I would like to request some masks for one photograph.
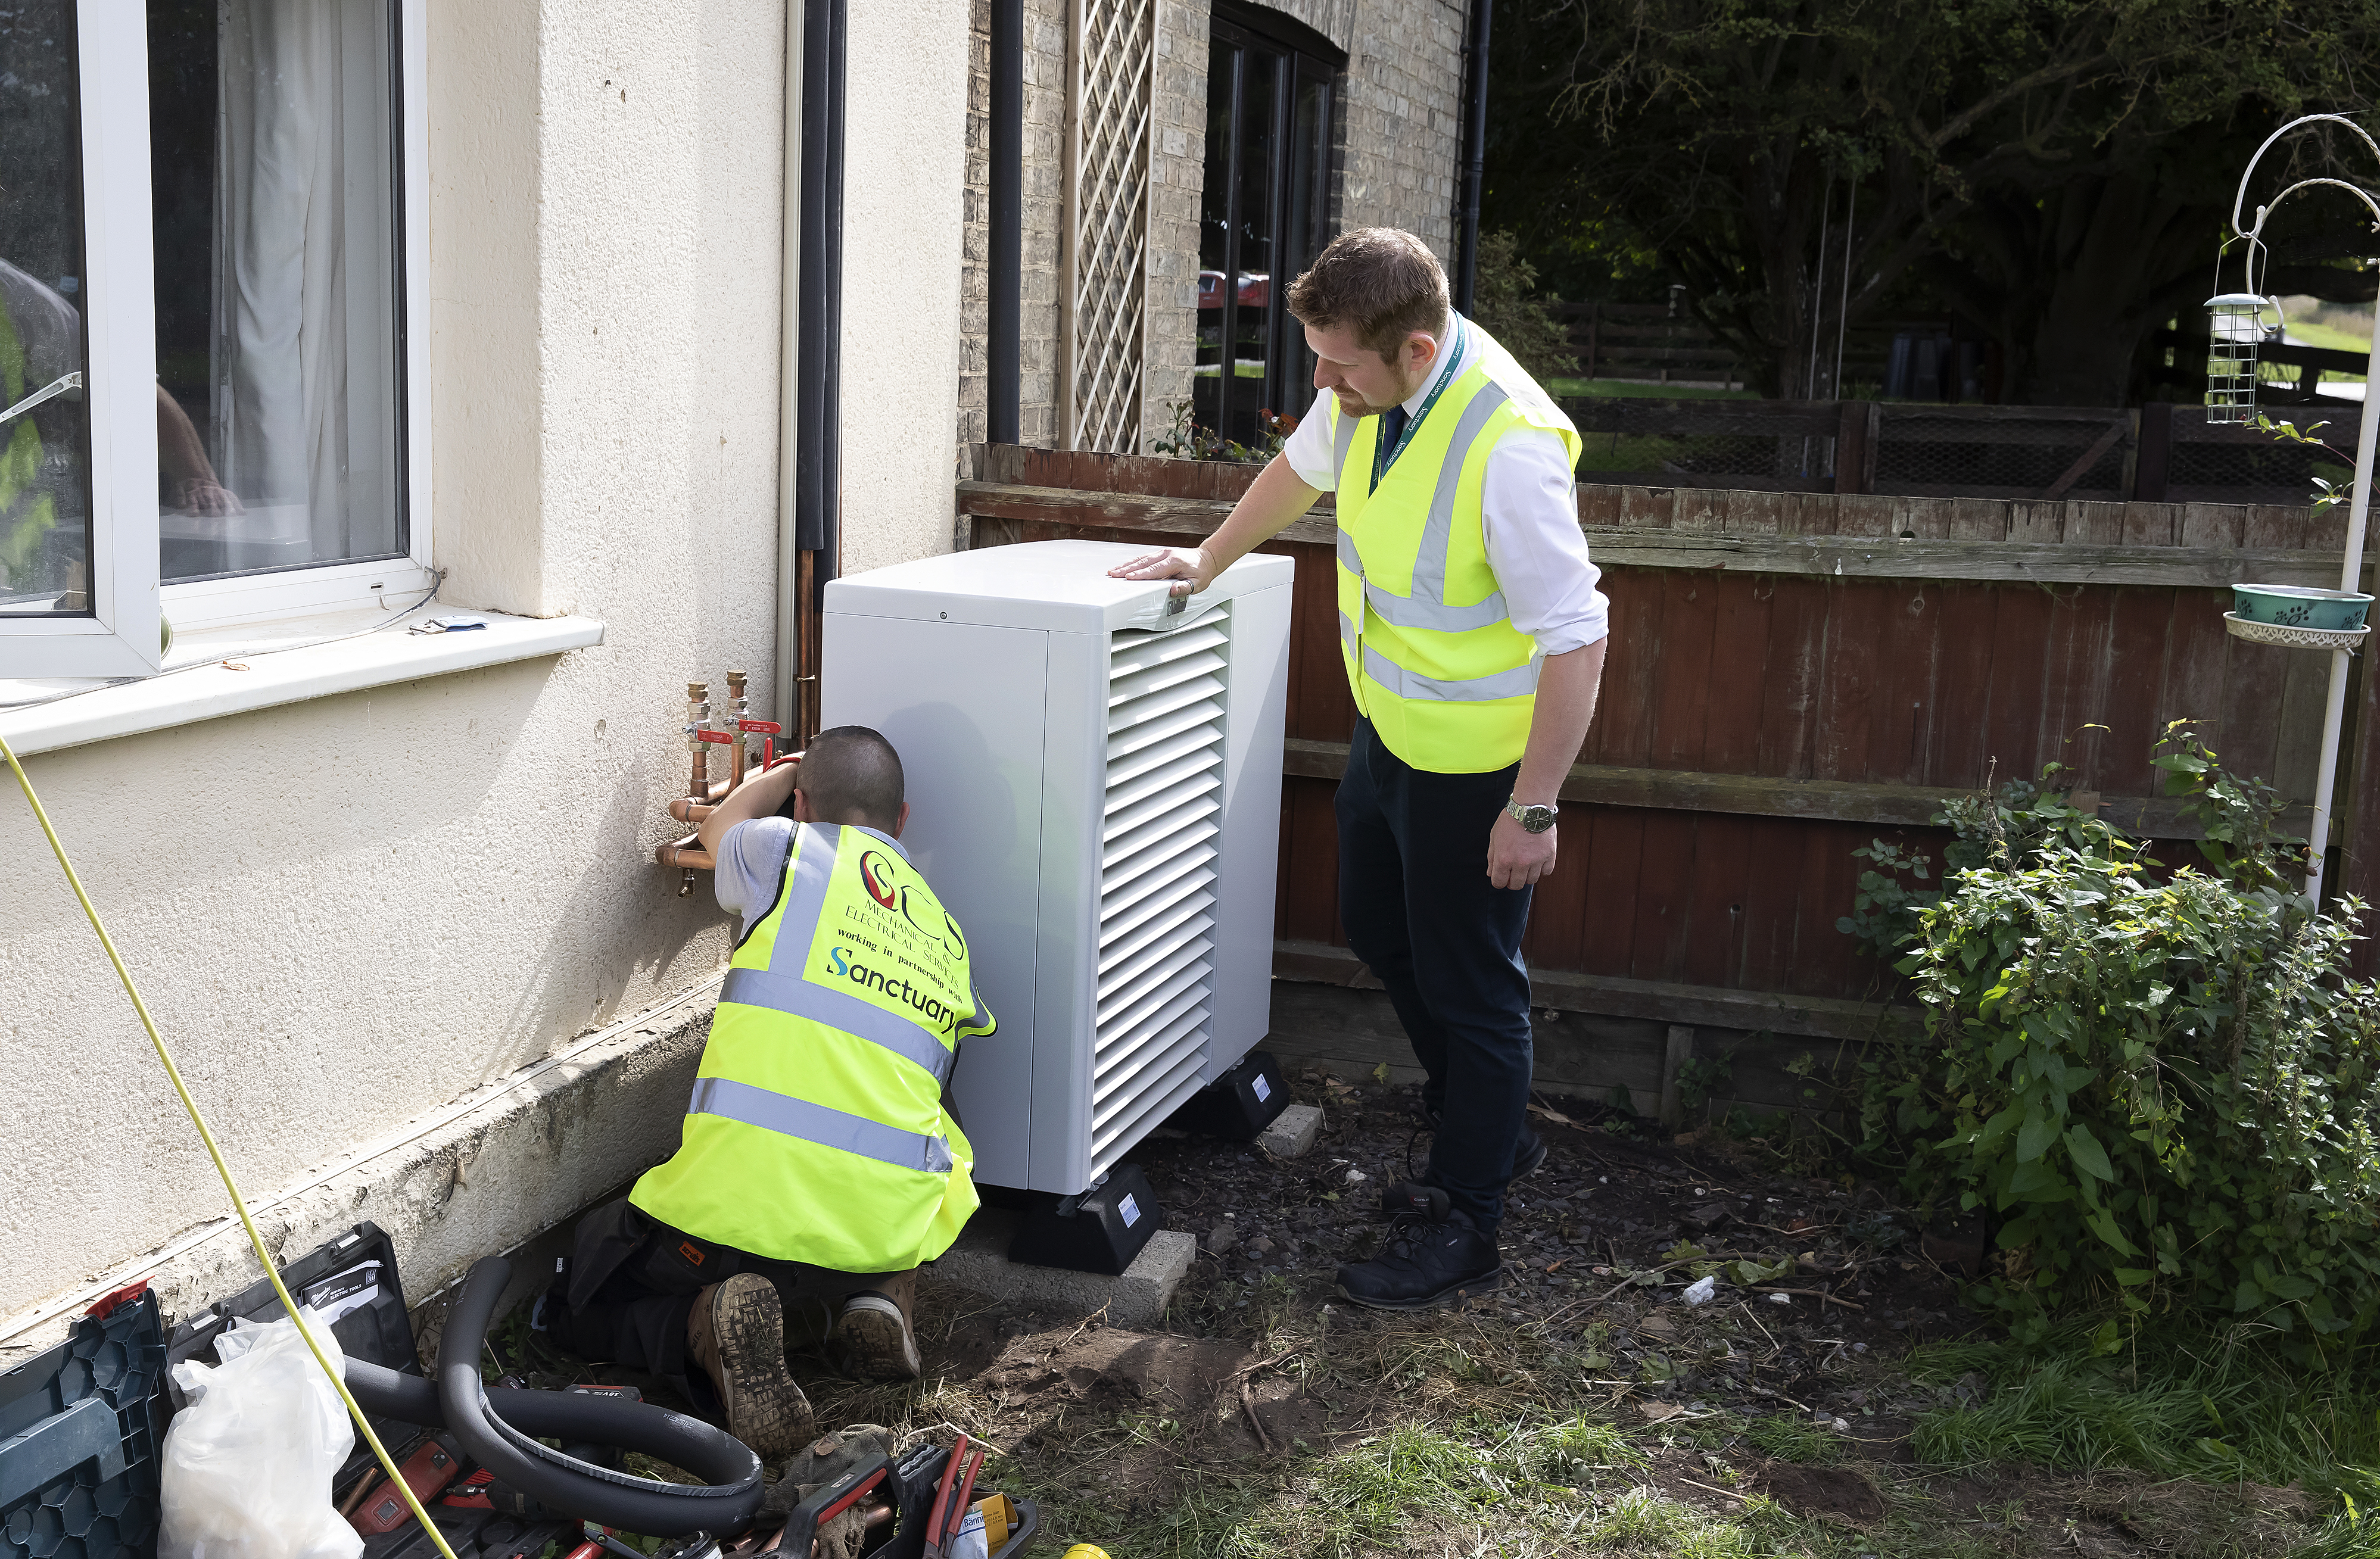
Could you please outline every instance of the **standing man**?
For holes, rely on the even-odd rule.
[[[729,1431],[768,1461],[786,1455],[812,1437],[811,1409],[786,1367],[787,1311],[825,1334],[856,1372],[882,1379],[917,1379],[922,1371],[912,1326],[915,1267],[947,1250],[976,1208],[971,1146],[946,1108],[944,1091],[962,1038],[993,1032],[993,1020],[974,994],[965,937],[897,843],[909,815],[900,758],[880,732],[850,725],[820,733],[797,765],[779,765],[738,788],[701,823],[701,840],[718,861],[718,899],[742,924],[674,1156],[638,1179],[628,1196],[586,1215],[575,1231],[573,1254],[533,1320],[573,1353],[663,1375],[698,1401],[708,1385]]]
[[[1451,309],[1443,270],[1420,238],[1378,227],[1339,236],[1289,290],[1288,303],[1317,358],[1318,405],[1201,549],[1156,553],[1113,571],[1119,578],[1185,580],[1176,594],[1201,591],[1237,559],[1305,514],[1323,491],[1336,491],[1338,625],[1358,716],[1336,803],[1341,854],[1341,916],[1354,949],[1384,985],[1427,1073],[1421,1112],[1435,1132],[1425,1180],[1386,1193],[1394,1220],[1377,1256],[1339,1269],[1342,1297],[1374,1309],[1424,1309],[1500,1284],[1500,1225],[1506,1184],[1541,1164],[1546,1150],[1524,1120],[1533,1066],[1528,980],[1520,952],[1533,886],[1555,869],[1557,792],[1589,728],[1603,663],[1609,609],[1576,517],[1573,472],[1581,443],[1572,425],[1507,351]]]

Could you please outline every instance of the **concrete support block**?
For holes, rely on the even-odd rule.
[[[1257,1145],[1273,1157],[1288,1159],[1301,1157],[1315,1145],[1323,1116],[1318,1106],[1293,1104],[1287,1106],[1256,1139]]]
[[[1049,1317],[1087,1317],[1105,1309],[1109,1325],[1145,1331],[1158,1326],[1197,1251],[1196,1238],[1184,1231],[1159,1230],[1122,1275],[1090,1274],[1011,1263],[1006,1253],[1014,1232],[1016,1215],[987,1208],[978,1212],[953,1248],[924,1270],[935,1278]]]

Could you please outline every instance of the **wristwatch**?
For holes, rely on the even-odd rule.
[[[1555,805],[1518,804],[1516,797],[1509,800],[1504,811],[1531,834],[1541,834],[1552,828],[1558,818],[1558,809]]]

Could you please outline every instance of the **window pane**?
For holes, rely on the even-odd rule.
[[[1299,68],[1286,164],[1285,227],[1281,239],[1279,270],[1283,288],[1309,266],[1322,246],[1327,224],[1330,96],[1328,82],[1308,66]],[[1282,349],[1272,395],[1274,409],[1285,416],[1301,416],[1313,397],[1314,356],[1305,344],[1303,328],[1283,310],[1279,322]]]
[[[1210,47],[1201,218],[1197,340],[1193,380],[1193,416],[1197,424],[1210,429],[1220,425],[1227,276],[1230,264],[1230,170],[1232,163],[1232,108],[1236,66],[1242,53],[1218,35]]]
[[[168,580],[386,556],[404,550],[396,343],[392,0],[149,0],[152,149],[160,401],[161,573]]]
[[[86,354],[82,320],[84,260],[75,15],[71,0],[0,4],[0,614],[88,613],[91,543],[88,432],[81,374]]]
[[[1245,52],[1237,119],[1239,165],[1234,213],[1236,247],[1230,375],[1232,381],[1220,429],[1229,438],[1255,446],[1260,437],[1257,415],[1265,394],[1274,262],[1275,221],[1272,197],[1276,139],[1274,124],[1275,79],[1281,56],[1252,49]]]

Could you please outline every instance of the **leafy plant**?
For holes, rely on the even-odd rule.
[[[1712,1097],[1731,1085],[1734,1054],[1730,1052],[1712,1057],[1689,1057],[1679,1065],[1677,1079],[1680,1104],[1688,1114],[1702,1114]]]
[[[1876,942],[1902,937],[1897,969],[1911,978],[1926,1013],[1924,1038],[1888,1045],[1870,1062],[1864,1116],[1874,1151],[1900,1154],[1908,1188],[1925,1202],[1999,1218],[2000,1273],[1982,1293],[2024,1332],[2076,1301],[2113,1299],[2136,1316],[2162,1307],[2224,1312],[2286,1335],[2305,1358],[2337,1350],[2380,1322],[2380,988],[2344,977],[2361,903],[2325,916],[2289,884],[2300,852],[2274,826],[2281,802],[2269,785],[2228,774],[2186,726],[2170,727],[2154,761],[2204,829],[2206,870],[2164,871],[2138,841],[2043,789],[1962,804],[1944,816],[1956,834],[1944,888],[1895,903],[1880,889],[1868,923]]]
[[[2351,480],[2357,466],[2353,459],[2316,437],[2328,422],[2315,422],[2302,429],[2292,423],[2276,420],[2260,412],[2253,425],[2278,442],[2304,447],[2319,453],[2324,460],[2342,463],[2342,466],[2332,466]],[[2315,490],[2310,497],[2310,512],[2316,514],[2350,499],[2351,487],[2342,487],[2319,475],[2311,477]]]
[[[1536,294],[1536,269],[1518,253],[1515,236],[1508,231],[1481,232],[1472,314],[1479,325],[1540,382],[1578,373],[1579,363],[1570,348],[1568,331],[1552,310],[1561,300],[1552,293]]]
[[[1276,414],[1269,408],[1260,408],[1257,415],[1263,435],[1256,444],[1244,444],[1196,422],[1193,400],[1187,397],[1168,403],[1172,419],[1168,431],[1154,438],[1149,446],[1153,453],[1188,459],[1265,465],[1281,453],[1289,435],[1300,421],[1295,416]]]

